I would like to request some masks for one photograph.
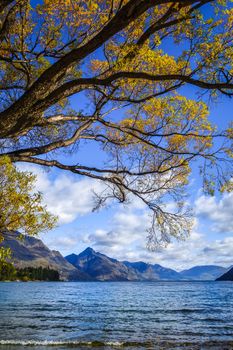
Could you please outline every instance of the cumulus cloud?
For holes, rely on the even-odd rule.
[[[125,211],[120,210],[114,214],[113,220],[109,224],[111,230],[106,230],[98,229],[93,233],[84,237],[85,244],[91,246],[98,251],[120,260],[139,261],[144,261],[150,263],[158,263],[164,266],[179,270],[189,268],[195,265],[205,265],[214,264],[226,266],[230,266],[233,261],[232,251],[233,249],[233,237],[226,237],[221,240],[209,240],[208,236],[199,231],[199,223],[196,218],[194,227],[189,237],[184,241],[178,241],[174,240],[165,248],[160,248],[153,252],[149,251],[146,247],[146,242],[148,222],[148,216],[145,211],[135,213],[131,208],[125,208]]]
[[[129,246],[142,239],[146,240],[146,230],[148,222],[148,218],[145,212],[140,215],[137,213],[133,213],[127,208],[125,208],[125,211],[120,210],[114,215],[110,225],[111,229],[109,231],[107,230],[97,229],[94,233],[87,236],[86,238],[86,242],[91,244],[97,248],[100,248],[105,250],[110,248],[112,250],[119,251],[125,250],[124,247]]]
[[[76,181],[65,175],[60,176],[44,191],[44,199],[48,206],[49,210],[53,213],[59,216],[60,223],[68,223],[74,221],[78,216],[87,214],[91,212],[93,208],[93,199],[94,195],[93,191],[97,192],[101,191],[101,187],[100,183],[89,180],[88,179]]]
[[[21,170],[27,170],[32,172],[37,175],[36,182],[36,190],[42,192],[44,201],[49,211],[58,216],[59,220],[59,224],[66,224],[74,221],[78,217],[89,213],[92,211],[94,203],[94,192],[97,193],[102,191],[104,187],[100,182],[89,179],[80,179],[69,174],[60,174],[56,177],[52,177],[51,174],[38,167],[31,165],[20,166]]]
[[[40,237],[50,249],[55,250],[57,250],[61,252],[61,250],[64,255],[67,255],[77,247],[78,247],[80,243],[80,239],[79,235],[75,234],[73,234],[68,231],[67,233],[63,232],[63,234],[59,236],[56,232],[51,234],[41,235],[43,237]]]
[[[233,259],[232,253],[233,249],[233,237],[226,237],[222,240],[218,240],[208,241],[207,237],[197,232],[193,232],[188,240],[184,242],[179,243],[175,242],[172,244],[164,251],[159,254],[159,257],[165,266],[176,267],[178,270],[188,268],[197,265],[218,265],[227,267],[233,264]]]
[[[233,193],[228,193],[223,196],[219,201],[214,197],[200,196],[195,202],[195,211],[198,216],[205,219],[209,220],[211,227],[213,231],[222,233],[233,232]]]
[[[191,248],[194,251],[195,246],[201,247],[201,242],[199,242],[201,235],[197,233],[193,232],[188,244],[183,242],[183,249],[180,250],[179,243],[175,242],[171,244],[165,249],[159,249],[155,252],[149,252],[146,246],[148,232],[147,230],[150,225],[150,218],[145,207],[138,209],[140,208],[132,203],[122,208],[122,207],[117,210],[109,223],[109,229],[96,229],[94,233],[83,236],[83,242],[88,245],[101,252],[118,259],[123,260],[137,261],[142,260],[146,262],[155,263],[167,264],[167,266],[172,266],[172,261],[177,259],[176,264],[180,258],[179,264],[181,264],[183,259],[187,260],[187,247]]]
[[[217,240],[206,245],[203,249],[203,254],[205,254],[209,259],[213,261],[213,260],[218,264],[229,265],[227,264],[232,265],[233,261],[232,250],[233,252],[233,237],[227,237],[221,240]]]
[[[59,250],[64,254],[77,253],[89,246],[109,256],[120,260],[141,261],[156,263],[179,270],[197,265],[216,264],[226,266],[232,265],[233,237],[224,237],[220,240],[215,238],[218,232],[228,233],[233,231],[233,194],[226,194],[220,199],[200,195],[195,202],[194,206],[197,217],[194,228],[189,238],[185,241],[178,242],[174,240],[166,249],[161,248],[154,252],[148,251],[146,247],[147,230],[150,220],[145,205],[137,199],[132,199],[128,205],[114,206],[114,212],[105,216],[104,210],[100,220],[90,226],[87,220],[84,230],[80,228],[77,218],[83,215],[83,220],[93,209],[93,191],[98,192],[103,191],[103,184],[87,179],[81,179],[65,173],[52,174],[47,173],[35,166],[27,166],[27,170],[33,171],[37,176],[36,188],[44,193],[44,199],[50,211],[58,215],[61,226],[57,231],[47,235],[45,240],[50,248]],[[199,230],[205,223],[204,231]],[[212,236],[208,233],[212,229]],[[70,224],[70,225],[63,226],[62,224]]]

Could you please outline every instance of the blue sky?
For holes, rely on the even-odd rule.
[[[45,234],[40,234],[43,241],[52,249],[59,250],[63,255],[80,252],[88,246],[92,247],[96,250],[118,259],[135,261],[142,260],[153,263],[158,263],[165,266],[178,269],[190,267],[194,265],[211,264],[230,266],[233,261],[233,194],[225,194],[222,198],[218,195],[211,197],[204,196],[201,189],[201,182],[197,171],[191,174],[188,189],[190,195],[189,201],[194,210],[195,224],[190,237],[184,242],[173,241],[168,247],[154,252],[149,252],[146,247],[147,228],[149,220],[147,210],[140,202],[133,199],[130,205],[121,205],[112,203],[109,207],[93,213],[93,191],[98,192],[103,188],[103,184],[65,172],[53,169],[48,171],[36,166],[22,164],[21,168],[31,170],[37,174],[37,181],[36,188],[44,194],[44,201],[47,205],[49,210],[59,216],[59,227]],[[233,101],[227,98],[222,98],[218,104],[210,103],[210,119],[223,129],[232,119]],[[103,161],[103,157],[97,148],[93,146],[83,146],[75,156],[81,163],[83,159],[91,164]],[[73,103],[78,105],[83,104],[83,97],[81,101],[77,97],[73,99]],[[194,91],[190,88],[186,90],[186,94],[193,97]]]
[[[146,247],[147,228],[149,221],[147,209],[141,203],[133,199],[130,205],[122,205],[111,203],[109,207],[93,213],[93,191],[97,192],[102,190],[103,184],[64,172],[53,169],[48,172],[34,165],[20,164],[21,169],[29,169],[37,174],[37,181],[36,188],[44,194],[44,201],[50,211],[59,216],[59,227],[51,231],[41,235],[42,239],[50,248],[58,250],[63,254],[78,253],[88,246],[117,259],[135,261],[142,260],[153,263],[158,263],[165,266],[178,269],[188,268],[194,265],[213,264],[228,266],[233,264],[233,194],[226,194],[221,197],[218,195],[211,197],[204,196],[201,189],[202,182],[196,168],[191,175],[188,190],[190,196],[189,201],[194,211],[195,223],[190,237],[184,242],[173,241],[168,247],[154,252],[149,252]],[[208,95],[204,99],[209,103],[210,113],[210,120],[220,128],[224,129],[232,119],[233,100],[226,97],[220,98],[217,102],[208,102]],[[66,155],[59,158],[70,163],[74,160],[80,163],[95,165],[104,161],[103,153],[94,145],[81,145],[78,153],[73,156]],[[76,109],[89,109],[88,100],[82,95],[72,97],[72,106]],[[163,45],[163,49],[168,53],[175,56],[179,55],[183,45],[175,45],[168,41]],[[199,91],[190,85],[181,90],[183,94],[190,98],[197,99]],[[210,13],[210,5],[204,10],[207,17]],[[101,58],[101,50],[96,56]]]

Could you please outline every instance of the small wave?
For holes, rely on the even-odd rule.
[[[2,344],[3,345],[18,346],[23,346],[27,347],[28,346],[32,347],[41,346],[49,347],[62,346],[71,347],[78,346],[86,347],[88,346],[95,347],[112,346],[114,347],[135,346],[140,344],[136,342],[130,342],[108,341],[105,342],[101,341],[91,341],[87,342],[83,341],[46,341],[26,340],[27,341],[21,340],[0,340],[0,348]]]
[[[0,340],[0,350],[2,346],[8,346],[17,348],[18,347],[28,347],[33,348],[42,347],[53,347],[60,348],[66,347],[66,349],[79,347],[80,348],[100,348],[102,349],[106,347],[119,348],[130,348],[134,349],[141,348],[154,348],[161,344],[161,349],[175,349],[192,350],[196,349],[217,350],[222,349],[229,350],[233,350],[233,340],[227,341],[206,341],[202,342],[196,341],[191,342],[189,341],[172,341],[167,339],[162,341],[154,342],[130,342],[108,341],[91,341],[87,342],[83,341],[43,341],[29,340],[25,341],[21,340]]]

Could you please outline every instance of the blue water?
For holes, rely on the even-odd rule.
[[[20,350],[24,349],[43,350],[56,349],[63,350],[72,348],[77,349],[177,349],[233,349],[233,282],[159,282],[147,283],[123,282],[57,283],[37,282],[19,283],[0,283],[0,350]]]

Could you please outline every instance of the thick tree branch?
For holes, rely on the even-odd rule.
[[[0,3],[0,13],[4,11],[9,5],[15,1],[16,0],[1,0]]]
[[[45,154],[59,148],[67,147],[73,144],[81,137],[81,133],[89,127],[94,122],[92,121],[87,121],[80,126],[69,139],[62,139],[42,146],[23,149],[16,151],[10,152],[6,155],[10,156],[8,157],[21,155],[24,156],[33,156],[38,155]]]
[[[117,72],[105,78],[82,78],[71,81],[64,84],[55,90],[48,96],[44,99],[36,103],[33,107],[34,111],[42,111],[46,108],[53,104],[58,102],[61,99],[72,95],[83,90],[85,86],[90,89],[98,86],[102,86],[106,87],[111,86],[116,81],[120,79],[124,79],[140,80],[154,82],[177,82],[175,87],[180,87],[182,83],[186,83],[203,89],[212,90],[218,90],[222,92],[224,89],[229,95],[233,95],[233,82],[208,82],[193,78],[189,75],[175,74],[170,74],[154,75],[149,73],[143,72]],[[170,87],[163,92],[156,94],[159,95],[171,91],[174,87]],[[143,101],[150,98],[149,96],[141,100]],[[127,98],[124,99],[127,101]]]
[[[0,113],[0,137],[9,137],[19,133],[30,125],[34,126],[38,120],[30,111],[35,101],[45,99],[54,89],[65,76],[70,66],[76,62],[76,63],[85,58],[100,47],[113,36],[125,28],[132,22],[138,18],[149,9],[157,5],[169,3],[169,0],[130,0],[127,4],[120,9],[113,18],[109,21],[105,27],[85,44],[78,48],[73,50],[60,59],[44,72],[22,97],[6,110]],[[174,1],[174,3],[190,5],[192,4],[201,3],[201,1]]]

